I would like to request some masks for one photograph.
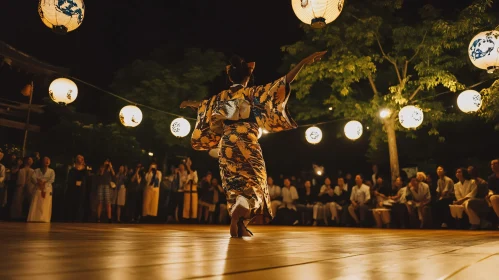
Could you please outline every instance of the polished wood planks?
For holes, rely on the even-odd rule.
[[[252,226],[255,238],[231,239],[226,226],[168,225],[86,224],[55,224],[0,223],[0,279],[178,279],[325,279],[499,279],[499,231],[387,230],[347,228]]]

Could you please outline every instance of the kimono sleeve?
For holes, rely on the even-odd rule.
[[[276,132],[293,129],[297,127],[296,122],[291,117],[286,106],[290,96],[290,88],[285,76],[277,80],[266,85],[253,88],[252,95],[255,117],[259,126],[270,132]]]
[[[209,150],[217,147],[221,137],[223,127],[221,123],[212,123],[212,115],[213,111],[216,101],[217,96],[215,96],[210,99],[203,101],[201,105],[198,109],[197,120],[194,130],[191,137],[191,144],[194,150]]]

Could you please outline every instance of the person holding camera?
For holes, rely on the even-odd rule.
[[[157,170],[157,163],[152,163],[147,174],[145,175],[146,185],[144,190],[143,207],[143,217],[150,216],[157,216],[158,209],[160,184],[161,183],[162,175],[161,171]]]
[[[111,201],[111,185],[113,178],[115,174],[112,164],[110,160],[106,160],[101,166],[96,177],[96,183],[98,187],[98,195],[99,203],[97,209],[97,222],[100,222],[100,218],[101,216],[103,203],[105,203],[108,220],[109,224],[112,222]]]

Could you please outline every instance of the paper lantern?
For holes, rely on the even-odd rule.
[[[324,174],[325,168],[323,166],[319,166],[315,164],[312,165],[312,166],[314,170],[314,171],[318,176],[322,176]]]
[[[220,149],[218,148],[214,148],[216,149],[212,149],[209,151],[209,155],[214,158],[218,158],[219,157],[219,153]]]
[[[493,73],[499,66],[499,31],[485,31],[487,32],[482,32],[475,36],[471,41],[468,49],[469,57],[472,63],[478,68],[482,69],[487,70],[488,73]]]
[[[391,110],[389,109],[382,109],[379,114],[380,116],[380,118],[385,119],[391,115]]]
[[[460,110],[466,113],[468,113],[477,112],[480,108],[482,104],[482,101],[480,93],[474,90],[467,90],[463,92],[458,96],[457,100],[457,104]]]
[[[119,117],[120,121],[124,126],[129,127],[134,127],[138,126],[141,122],[143,118],[143,115],[141,111],[137,106],[131,105],[127,105],[120,110]]]
[[[76,84],[72,81],[66,78],[58,78],[51,83],[49,87],[49,95],[53,101],[57,103],[66,105],[74,102],[77,97],[78,93],[78,89]]]
[[[190,131],[191,127],[190,123],[185,119],[183,118],[176,118],[178,119],[173,120],[171,124],[171,131],[174,136],[179,137],[184,137],[188,135]]]
[[[55,32],[61,34],[65,34],[78,28],[82,24],[84,17],[85,7],[83,0],[40,0],[39,2],[38,11],[41,19],[44,24]]]
[[[320,128],[314,126],[309,128],[308,128],[305,133],[306,139],[310,144],[318,144],[322,139],[322,132]]]
[[[293,10],[296,16],[303,22],[310,25],[314,28],[323,28],[329,23],[335,20],[340,14],[343,8],[344,0],[291,0]]]
[[[399,112],[399,121],[401,125],[405,128],[410,129],[419,127],[422,124],[424,116],[423,112],[420,108],[413,106],[404,106]]]
[[[356,140],[360,138],[363,133],[363,127],[361,123],[357,121],[351,121],[347,123],[344,128],[344,132],[346,137],[351,140]]]

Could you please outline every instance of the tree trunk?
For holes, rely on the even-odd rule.
[[[388,146],[389,150],[390,164],[391,175],[392,183],[400,174],[398,151],[396,138],[395,127],[395,121],[393,118],[389,118],[387,119],[386,119],[384,124],[388,139]]]

